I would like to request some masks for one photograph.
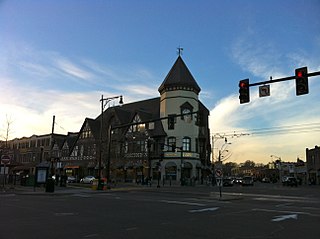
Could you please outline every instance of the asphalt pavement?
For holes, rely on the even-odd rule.
[[[282,238],[286,239],[299,238],[317,239],[320,232],[318,226],[320,222],[320,186],[313,186],[285,187],[279,184],[267,184],[257,183],[253,186],[244,187],[239,185],[222,188],[220,197],[220,187],[201,185],[193,186],[167,185],[159,187],[155,184],[150,187],[131,183],[113,185],[108,190],[92,190],[91,185],[71,184],[66,187],[55,187],[54,192],[46,192],[44,187],[7,186],[0,194],[0,205],[3,221],[0,226],[0,238],[30,239],[45,238],[49,239],[88,238],[104,239],[109,238],[118,239],[129,238],[146,239],[151,237],[155,239],[182,238],[187,239],[200,238],[233,239],[256,238]]]

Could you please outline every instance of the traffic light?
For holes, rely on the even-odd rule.
[[[239,82],[239,94],[240,104],[247,103],[250,101],[250,97],[249,84],[249,79],[244,79]]]
[[[296,88],[296,95],[302,95],[307,94],[309,93],[308,80],[308,72],[307,67],[303,67],[295,70]]]

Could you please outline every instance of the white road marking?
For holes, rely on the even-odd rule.
[[[80,194],[74,194],[71,196],[78,197],[90,198],[91,196],[87,194],[82,194],[78,193]]]
[[[205,208],[201,209],[189,210],[190,213],[207,212],[205,211],[214,211],[220,208],[217,207],[213,207],[215,208]]]
[[[310,213],[299,211],[289,211],[281,210],[265,209],[256,208],[252,209],[252,211],[256,211],[269,212],[281,213],[294,214],[309,215],[311,215]]]
[[[297,214],[290,214],[288,215],[282,215],[276,216],[270,221],[276,222],[283,221],[289,219],[293,219],[297,220],[298,216]]]
[[[160,200],[160,202],[172,204],[188,205],[195,206],[206,206],[206,204],[196,203],[187,202],[183,201],[176,201],[164,200]]]

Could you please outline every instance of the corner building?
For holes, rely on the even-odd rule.
[[[161,172],[166,179],[172,178],[186,183],[201,180],[205,172],[209,165],[210,146],[209,135],[208,120],[209,112],[199,100],[199,96],[200,88],[180,56],[179,56],[175,63],[158,90],[160,94],[160,117],[168,118],[168,120],[161,121],[166,134],[165,136],[164,159],[161,165]]]
[[[208,124],[209,111],[199,100],[200,88],[180,56],[179,56],[159,88],[160,98],[156,98],[108,108],[103,114],[103,135],[104,149],[101,154],[103,170],[110,180],[123,181],[145,182],[148,177],[161,182],[161,183],[192,184],[200,183],[202,178],[210,173],[210,134]],[[101,122],[101,115],[94,121]]]
[[[88,163],[92,167],[83,171],[92,172],[97,176],[100,164],[102,176],[114,181],[146,183],[149,179],[167,184],[179,184],[188,185],[201,183],[202,178],[210,174],[210,155],[211,151],[210,140],[210,134],[208,124],[209,111],[199,100],[200,88],[180,56],[179,56],[159,88],[160,97],[121,105],[108,108],[88,125],[80,130],[79,135],[82,135],[82,130],[86,129],[86,134],[96,138],[97,150],[94,162]],[[86,148],[86,144],[83,139],[76,142],[71,155],[77,155],[76,150],[82,149],[82,153],[89,152]],[[98,139],[101,122],[102,124],[102,141]]]

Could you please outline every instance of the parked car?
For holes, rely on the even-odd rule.
[[[72,176],[68,176],[67,179],[67,183],[76,183],[76,177]]]
[[[262,180],[263,183],[271,183],[271,182],[270,178],[266,177],[265,176]]]
[[[234,184],[242,184],[242,180],[244,180],[240,177],[238,177],[234,179]]]
[[[246,177],[243,177],[242,181],[242,185],[247,186],[253,186],[254,184],[254,182],[253,177],[249,176],[244,176]]]
[[[92,184],[92,183],[95,178],[94,176],[87,176],[83,178],[79,181],[82,183]]]
[[[224,178],[223,181],[223,186],[233,186],[233,179],[229,178]]]
[[[286,177],[285,179],[284,177],[283,184],[285,186],[293,186],[297,187],[298,186],[298,182],[296,178],[294,177]]]

